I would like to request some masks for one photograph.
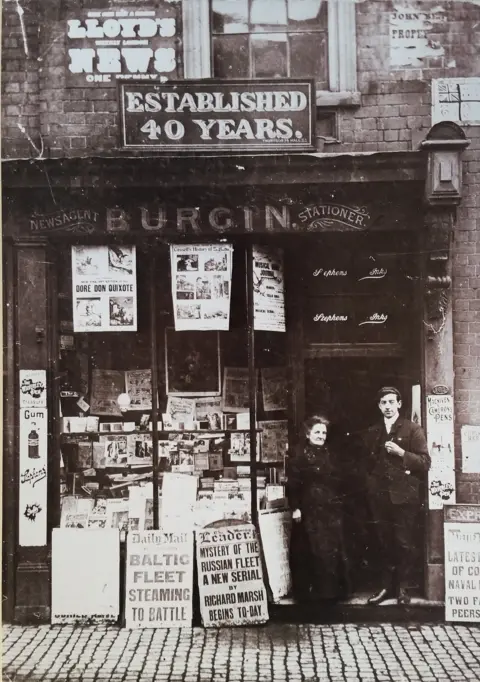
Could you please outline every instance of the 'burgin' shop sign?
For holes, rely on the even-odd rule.
[[[307,79],[277,79],[273,80],[215,80],[160,84],[130,81],[119,84],[122,144],[125,148],[148,149],[170,153],[194,151],[311,151],[314,147],[314,82]]]

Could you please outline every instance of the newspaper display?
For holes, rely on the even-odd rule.
[[[287,420],[269,420],[269,421],[259,421],[259,427],[262,431],[261,436],[261,444],[262,462],[269,463],[282,462],[286,454],[288,447],[288,424]]]
[[[229,326],[233,247],[229,244],[193,244],[191,245],[171,245],[170,249],[172,280],[172,296],[176,331],[193,330],[228,330]]]
[[[253,295],[254,317],[254,329],[258,331],[272,331],[285,332],[285,298],[283,252],[281,249],[262,246],[253,246],[252,252],[253,264]]]
[[[125,378],[126,392],[130,399],[130,403],[128,409],[133,411],[138,410],[152,410],[152,398],[151,369],[145,369],[143,370],[129,370],[125,372]]]
[[[200,610],[204,627],[237,626],[264,623],[268,620],[267,596],[263,578],[259,544],[254,526],[250,524],[227,526],[220,528],[204,528],[197,531],[197,559],[200,600]]]
[[[462,465],[462,473],[480,473],[480,426],[464,425],[461,428]]]
[[[274,602],[286,596],[290,593],[292,586],[289,555],[291,527],[292,520],[290,511],[282,510],[274,511],[259,511],[259,526],[263,551],[269,584]]]
[[[135,246],[111,245],[109,246],[72,246],[73,323],[75,332],[137,331],[136,251]]]
[[[261,379],[263,402],[263,407],[266,412],[272,411],[285,410],[287,407],[287,388],[288,384],[287,377],[287,371],[286,367],[261,368]]]
[[[122,414],[117,401],[119,395],[125,391],[125,375],[123,371],[112,370],[92,369],[92,385],[90,411],[91,415],[108,416],[121,416]]]
[[[429,509],[442,509],[445,504],[454,504],[456,499],[455,465],[454,448],[453,399],[452,395],[438,395],[428,394],[427,398],[426,425],[428,447],[431,458],[431,467],[428,474]]]

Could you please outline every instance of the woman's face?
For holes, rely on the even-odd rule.
[[[311,444],[317,446],[322,446],[325,442],[327,434],[327,426],[324,424],[315,424],[311,429],[308,435],[308,438]]]

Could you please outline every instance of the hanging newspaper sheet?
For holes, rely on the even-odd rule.
[[[291,524],[292,525],[291,512],[286,510],[262,510],[259,514],[259,524],[262,544],[269,584],[274,602],[288,595],[292,586],[289,557]]]
[[[260,246],[253,246],[252,252],[253,262],[253,294],[254,316],[254,329],[258,331],[274,331],[285,332],[285,300],[283,254],[282,249]]]
[[[75,332],[137,331],[136,268],[136,250],[134,246],[109,245],[111,246],[72,246],[73,315]]]
[[[232,246],[228,244],[193,244],[188,245],[171,245],[172,294],[176,331],[191,330],[229,330],[229,324],[232,263]]]

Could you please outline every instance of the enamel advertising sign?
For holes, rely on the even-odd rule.
[[[307,79],[276,79],[272,81],[266,80],[190,81],[179,83],[150,83],[130,81],[119,83],[122,144],[124,148],[151,149],[172,153],[190,151],[311,151],[314,147],[314,82]]]

